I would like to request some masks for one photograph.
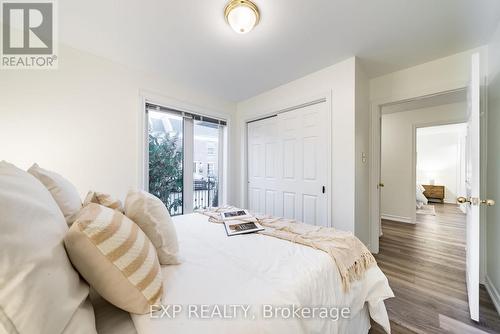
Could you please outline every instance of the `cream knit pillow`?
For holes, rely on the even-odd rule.
[[[49,191],[62,212],[68,224],[72,223],[76,215],[82,207],[82,204],[80,196],[75,186],[62,176],[54,172],[41,168],[36,163],[27,171],[37,178]]]
[[[64,240],[68,254],[73,264],[90,285],[104,298],[116,306],[131,313],[144,314],[150,312],[150,306],[160,303],[163,292],[163,286],[160,267],[155,249],[147,237],[136,224],[119,212],[94,203],[92,203],[81,210],[78,218],[71,227]]]
[[[156,248],[159,260],[162,265],[179,264],[178,255],[178,241],[174,225],[167,209],[160,199],[144,191],[136,191],[130,190],[125,201],[125,215],[134,221],[144,232],[150,239]]]

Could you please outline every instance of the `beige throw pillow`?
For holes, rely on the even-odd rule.
[[[104,298],[116,306],[131,313],[144,314],[150,312],[150,306],[160,303],[163,292],[163,286],[160,267],[155,249],[148,238],[136,224],[119,212],[94,203],[92,203],[82,209],[78,219],[72,225],[64,240],[68,254],[73,264],[90,285]]]
[[[54,172],[46,170],[40,167],[36,163],[27,171],[37,178],[49,191],[62,212],[68,224],[72,223],[76,215],[82,207],[82,204],[80,196],[75,186],[62,176]]]
[[[8,333],[45,334],[64,333],[81,334],[96,333],[93,308],[87,301],[89,290],[88,286],[80,277],[71,264],[64,248],[63,239],[69,229],[58,206],[47,189],[33,176],[9,163],[0,162],[0,333],[3,329]]]
[[[160,199],[144,191],[136,191],[130,190],[125,201],[125,212],[126,216],[133,220],[144,232],[150,239],[156,248],[159,260],[162,265],[179,264],[178,255],[178,242],[175,228],[171,218],[167,209]]]
[[[104,193],[99,192],[89,191],[84,200],[83,205],[83,206],[87,206],[88,204],[93,203],[99,204],[108,208],[122,212],[123,212],[123,207],[121,201],[112,197],[111,195]]]

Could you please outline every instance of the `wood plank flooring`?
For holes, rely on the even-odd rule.
[[[481,285],[480,298],[480,321],[476,323],[470,320],[468,307],[465,276],[465,216],[455,205],[435,204],[436,216],[417,214],[417,224],[408,224],[384,220],[382,226],[384,235],[380,239],[380,252],[375,256],[379,266],[386,275],[396,297],[385,301],[393,334],[430,333],[467,333],[462,329],[447,331],[440,327],[440,319],[449,319],[448,323],[454,323],[454,319],[472,327],[480,329],[488,333],[500,333],[500,318],[486,290]],[[382,329],[374,324],[370,334],[384,333]]]

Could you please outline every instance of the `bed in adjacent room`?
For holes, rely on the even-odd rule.
[[[424,196],[425,189],[421,184],[417,184],[416,187],[416,207],[417,209],[421,209],[423,206],[428,204],[428,199]]]
[[[164,285],[163,305],[178,305],[179,312],[172,320],[172,310],[142,315],[131,315],[138,334],[191,333],[367,333],[370,327],[370,317],[385,328],[390,327],[383,299],[394,297],[384,274],[375,264],[366,271],[364,278],[353,283],[347,293],[343,290],[340,275],[331,257],[325,252],[295,243],[259,234],[254,234],[228,237],[222,225],[208,222],[208,217],[196,213],[173,218],[179,241],[181,265],[162,266]],[[288,313],[284,308],[292,310],[293,305],[310,308],[322,306],[333,308],[328,318],[301,319],[292,315],[286,318]],[[335,321],[334,309],[350,308],[349,318]],[[234,312],[227,310],[222,315],[223,305],[248,308],[246,316],[242,309]],[[203,306],[209,311],[204,315],[215,316],[210,319],[204,319]],[[234,318],[222,318],[237,314]]]

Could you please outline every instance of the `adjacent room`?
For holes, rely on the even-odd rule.
[[[381,197],[381,226],[380,250],[376,257],[379,264],[388,277],[396,297],[386,302],[391,319],[401,325],[417,332],[425,327],[428,332],[445,328],[452,332],[465,332],[473,330],[468,326],[476,324],[470,321],[457,324],[457,320],[464,319],[469,311],[463,300],[467,300],[467,278],[470,270],[467,266],[467,256],[474,252],[474,245],[470,245],[467,208],[460,200],[468,193],[471,179],[470,153],[470,132],[468,128],[468,97],[465,89],[389,104],[381,108],[381,182],[379,186]],[[491,328],[498,326],[497,314],[492,304],[483,303],[480,307],[482,325]],[[434,311],[429,310],[423,300],[433,300]],[[477,256],[484,259],[484,246],[480,246]],[[482,299],[488,294],[482,286],[478,292]],[[416,314],[409,318],[405,311],[411,308]],[[480,232],[484,239],[484,226]]]
[[[436,215],[435,210],[436,206],[444,208],[445,204],[456,206],[459,194],[466,194],[466,163],[465,156],[467,127],[467,123],[452,123],[454,124],[436,125],[416,128],[416,211],[417,215]]]
[[[209,1],[133,0],[0,0],[0,334],[401,334],[500,333],[500,204],[500,43],[500,0],[215,0]]]
[[[465,193],[466,172],[465,157],[467,126],[467,100],[466,91],[459,91],[387,105],[382,108],[381,127],[381,178],[382,182],[381,193],[381,215],[383,219],[407,223],[416,223],[420,215],[433,215],[437,204],[457,205],[457,198]]]

